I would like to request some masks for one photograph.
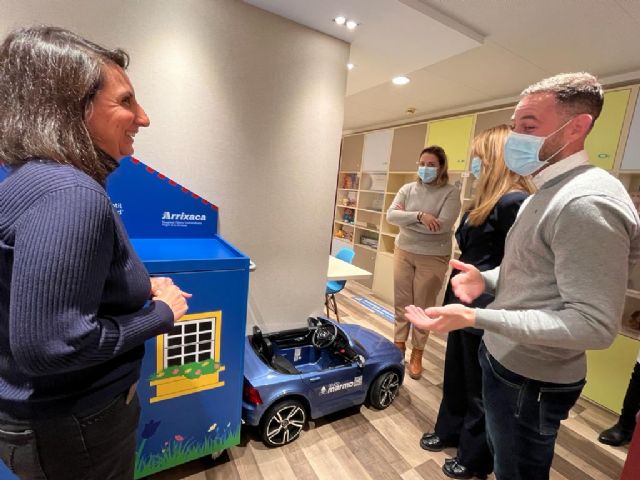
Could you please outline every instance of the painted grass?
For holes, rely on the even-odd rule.
[[[240,440],[240,428],[235,432],[229,432],[224,438],[210,437],[206,438],[203,442],[198,443],[192,440],[187,440],[180,442],[173,440],[165,449],[163,453],[155,454],[137,458],[136,463],[135,480],[146,476],[211,454],[225,449],[238,444]]]

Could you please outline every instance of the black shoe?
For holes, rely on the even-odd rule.
[[[471,479],[475,477],[483,480],[487,478],[487,475],[474,472],[472,472],[459,462],[459,459],[456,457],[452,457],[454,458],[445,460],[445,463],[442,468],[443,473],[447,476],[451,478],[458,479]]]
[[[625,445],[630,442],[633,434],[633,432],[625,429],[618,423],[610,428],[604,431],[599,435],[598,440],[601,443],[613,446],[621,446]]]
[[[450,442],[446,442],[442,441],[438,435],[434,432],[424,433],[420,441],[420,445],[423,449],[434,452],[438,452],[443,450],[444,448],[453,447],[457,446],[457,444]]]

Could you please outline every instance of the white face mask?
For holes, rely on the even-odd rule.
[[[515,173],[524,176],[529,175],[537,171],[545,165],[569,144],[564,145],[545,160],[540,162],[539,155],[540,151],[546,139],[552,136],[564,128],[574,118],[571,118],[564,124],[547,136],[537,136],[513,132],[509,133],[504,149],[504,157],[506,166]]]
[[[471,162],[470,171],[472,174],[476,179],[480,177],[482,169],[482,162],[480,158],[476,156],[472,158]]]
[[[437,167],[419,166],[418,171],[418,175],[424,183],[431,183],[437,177],[438,171]]]

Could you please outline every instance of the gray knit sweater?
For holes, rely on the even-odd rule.
[[[558,383],[571,383],[583,379],[586,374],[585,350],[608,348],[618,331],[624,303],[629,268],[640,256],[640,221],[627,192],[619,181],[599,168],[583,165],[551,179],[523,204],[518,217],[507,237],[502,267],[483,273],[489,291],[494,291],[497,299],[485,310],[476,310],[477,327],[485,330],[484,341],[488,350],[502,365],[516,373],[537,380]]]
[[[387,222],[399,226],[400,230],[395,242],[396,247],[407,252],[424,255],[450,255],[452,247],[452,230],[461,208],[459,189],[451,185],[434,186],[417,181],[403,185],[396,195],[387,213]],[[441,223],[441,228],[439,232],[432,232],[416,219],[419,211],[430,213],[439,219]],[[403,210],[397,208],[402,205]]]

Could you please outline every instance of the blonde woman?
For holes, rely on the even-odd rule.
[[[429,146],[420,153],[418,164],[418,180],[403,186],[397,194],[387,213],[387,222],[399,226],[400,232],[396,238],[394,257],[394,273],[395,343],[404,353],[411,325],[404,317],[405,307],[413,304],[424,308],[434,306],[437,295],[443,284],[452,247],[452,229],[461,209],[459,189],[449,184],[447,157],[445,151],[440,146]],[[409,366],[409,375],[415,379],[420,378],[422,371],[422,356],[429,332],[413,327],[412,340],[412,351]]]
[[[424,433],[420,444],[426,450],[439,451],[447,447],[458,446],[457,456],[444,462],[443,473],[452,478],[466,479],[475,476],[483,478],[493,470],[493,459],[486,440],[484,410],[482,400],[482,374],[478,359],[478,350],[484,331],[471,328],[449,332],[445,361],[443,396],[434,432]],[[470,210],[464,213],[455,236],[461,251],[460,261],[472,264],[482,271],[491,269],[500,265],[504,252],[505,239],[523,201],[534,190],[530,180],[508,170],[504,162],[504,147],[509,130],[505,124],[481,132],[473,141],[471,171],[478,180],[473,204]],[[485,308],[492,300],[492,296],[485,294],[473,301],[472,307]],[[449,282],[444,303],[462,303],[453,293]],[[452,277],[459,272],[454,269]]]

